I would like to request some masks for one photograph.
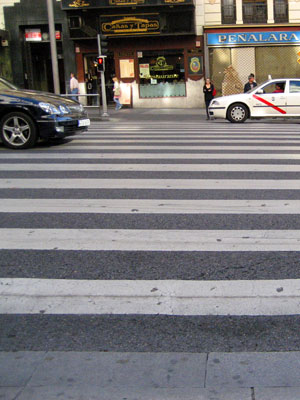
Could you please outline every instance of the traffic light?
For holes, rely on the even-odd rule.
[[[105,70],[105,57],[101,56],[97,57],[97,68],[98,72],[104,72]]]
[[[100,34],[100,41],[101,51],[101,55],[107,55],[108,51],[108,40],[106,35],[104,35]]]

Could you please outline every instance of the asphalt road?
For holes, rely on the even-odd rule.
[[[130,122],[94,122],[88,134],[59,144],[40,144],[36,149],[15,153],[0,146],[0,199],[57,199],[93,199],[121,199],[199,200],[300,200],[300,188],[288,189],[279,185],[277,189],[244,189],[244,181],[299,181],[299,172],[292,168],[300,165],[300,137],[293,123],[272,124],[253,122],[234,126],[224,122],[204,121],[191,115],[181,121],[161,125],[158,121]],[[20,314],[0,315],[0,351],[32,350],[144,352],[193,352],[288,351],[300,349],[299,316],[246,316],[118,315],[73,315],[71,310],[69,315],[38,315]],[[300,279],[299,251],[159,251],[27,250],[2,248],[0,239],[0,278],[32,278],[91,280],[194,280],[211,281]],[[10,240],[14,240],[14,229],[71,229],[202,230],[248,230],[300,230],[299,213],[291,214],[202,213],[142,214],[116,213],[56,212],[55,208],[45,212],[27,212],[21,209],[17,212],[0,211],[0,228],[12,229]],[[76,179],[84,183],[87,179],[130,180],[197,180],[238,181],[240,187],[233,189],[213,189],[99,188],[69,188],[67,183]],[[171,171],[159,170],[161,165],[199,166],[205,164],[220,167],[211,171]],[[155,164],[158,170],[124,170],[129,163],[137,166]],[[64,180],[66,188],[53,188],[46,186],[51,179]],[[57,164],[76,164],[74,170],[55,170]],[[243,171],[223,170],[228,165],[243,165]],[[40,189],[29,187],[38,178],[45,182]],[[265,171],[263,166],[282,166],[282,170]],[[107,164],[119,164],[119,170],[105,170]],[[16,179],[22,180],[28,187],[13,185]],[[187,146],[203,146],[203,149],[181,149]],[[44,163],[52,165],[54,170],[43,170]],[[261,166],[258,171],[249,170],[255,163]],[[138,144],[141,149],[125,149]],[[9,188],[1,186],[2,182],[12,184]],[[240,147],[234,150],[225,148],[232,145]],[[177,139],[185,140],[189,143],[176,143]],[[142,149],[151,145],[160,149]],[[105,169],[100,171],[96,169],[100,163]],[[25,168],[33,163],[36,169]],[[86,164],[95,168],[84,170]],[[234,132],[235,138],[225,139]],[[144,154],[146,158],[134,158]],[[113,148],[125,145],[124,149]],[[277,147],[268,151],[268,146]],[[252,142],[246,143],[250,135]],[[170,140],[162,144],[160,140]],[[205,149],[213,145],[215,149]],[[248,146],[256,147],[252,151]],[[118,158],[125,154],[127,158]],[[106,158],[97,158],[101,154]]]

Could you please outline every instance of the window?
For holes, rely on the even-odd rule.
[[[290,93],[300,93],[300,81],[290,81]]]
[[[279,94],[284,92],[285,88],[285,81],[281,81],[283,82],[275,82],[268,84],[263,87],[263,90],[265,94]]]
[[[243,22],[246,23],[252,24],[257,23],[267,23],[267,0],[243,0]]]
[[[222,0],[221,10],[222,14],[222,24],[235,24],[236,22],[236,11],[235,0]]]
[[[139,61],[140,98],[169,97],[178,97],[186,95],[185,86],[185,81],[184,58],[183,50],[158,50],[156,51],[142,51],[138,52],[143,56],[138,59]]]
[[[275,23],[284,22],[288,22],[288,1],[286,0],[274,0],[274,17]]]

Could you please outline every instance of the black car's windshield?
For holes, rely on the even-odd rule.
[[[14,85],[5,79],[4,78],[0,78],[0,90],[18,90],[18,87]]]

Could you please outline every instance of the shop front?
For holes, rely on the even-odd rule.
[[[112,101],[112,78],[115,74],[120,78],[123,97],[120,101],[134,107],[174,108],[197,107],[201,106],[203,102],[201,88],[203,73],[203,39],[195,35],[194,20],[194,5],[192,0],[98,0],[82,2],[72,2],[68,0],[62,0],[62,9],[67,11],[70,29],[70,37],[74,40],[76,55],[78,76],[81,84],[80,91],[88,92],[87,79],[94,76],[95,83],[98,75],[93,70],[93,57],[96,58],[98,50],[97,41],[97,33],[105,35],[108,41],[108,54],[105,74],[108,99]],[[99,79],[94,89],[95,93],[99,84]],[[86,61],[89,57],[90,63]]]
[[[252,28],[243,29],[239,28],[221,29],[205,29],[206,39],[209,55],[209,62],[210,74],[217,90],[219,95],[225,95],[241,93],[250,73],[255,74],[255,80],[260,84],[267,80],[270,76],[273,78],[300,78],[300,32],[299,27],[273,27],[271,28]]]

